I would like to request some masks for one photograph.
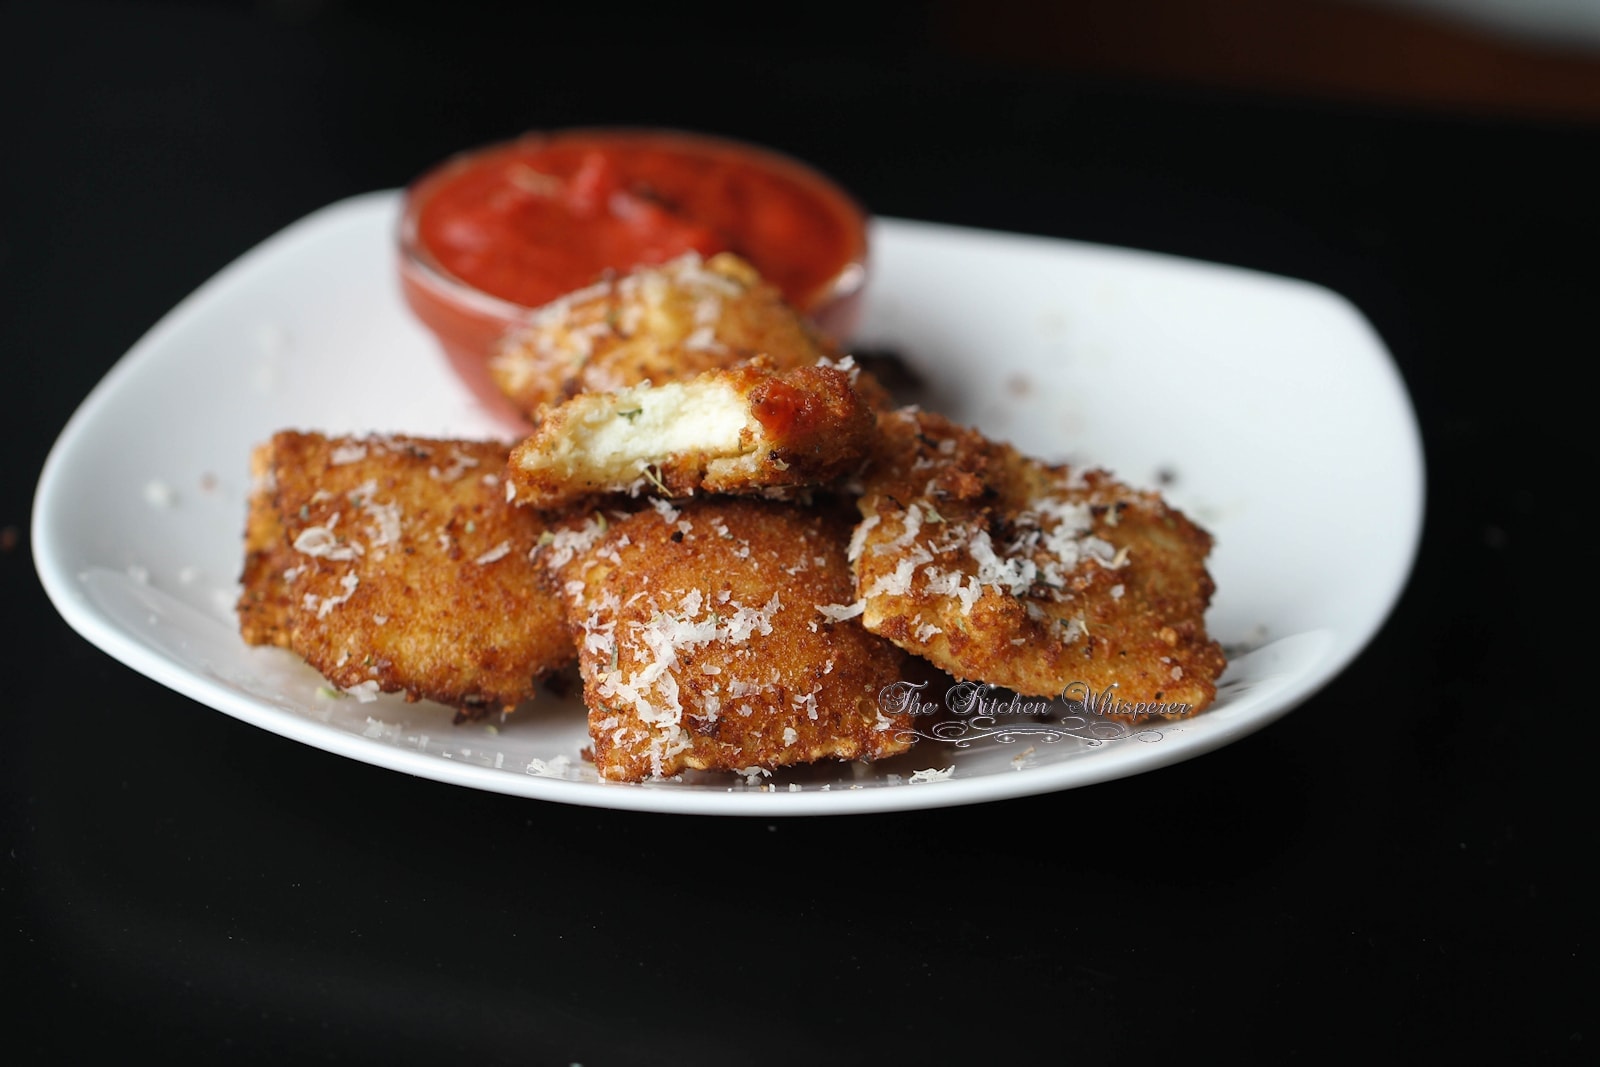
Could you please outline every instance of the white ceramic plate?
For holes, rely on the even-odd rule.
[[[1235,650],[1216,704],[1196,718],[1116,738],[1079,736],[1000,718],[956,741],[925,739],[891,762],[816,765],[757,780],[708,773],[644,786],[601,783],[578,753],[587,740],[580,704],[544,696],[497,726],[454,726],[449,709],[385,696],[368,703],[326,696],[321,678],[286,651],[245,647],[233,619],[251,446],[282,428],[489,438],[506,432],[455,377],[401,301],[390,258],[399,195],[389,190],[343,201],[311,215],[242,257],[172,311],[118,363],[70,420],[48,459],[37,492],[32,534],[36,565],[47,592],[69,624],[116,659],[204,705],[331,752],[440,781],[542,799],[615,808],[766,816],[860,812],[962,804],[1068,788],[1143,772],[1212,750],[1264,726],[1321,688],[1363,648],[1389,612],[1408,576],[1422,527],[1423,473],[1419,435],[1404,387],[1380,339],[1345,299],[1306,283],[1193,261],[1098,246],[890,219],[875,222],[876,270],[859,348],[890,347],[908,358],[934,388],[928,404],[1042,458],[1104,465],[1129,483],[1159,489],[1216,536],[1211,633]]]

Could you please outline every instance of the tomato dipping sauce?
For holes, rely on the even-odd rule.
[[[831,179],[789,156],[742,142],[671,130],[601,128],[535,133],[451,157],[409,186],[400,231],[402,290],[411,309],[433,332],[480,398],[506,413],[483,364],[491,348],[531,310],[611,274],[662,263],[691,250],[707,256],[727,250],[744,257],[823,333],[844,344],[858,323],[867,266],[867,217],[858,203]]]

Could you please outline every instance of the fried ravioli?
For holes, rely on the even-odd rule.
[[[1114,690],[1117,700],[1136,707],[1127,718],[1184,718],[1210,705],[1225,661],[1219,645],[1207,637],[1203,618],[1214,587],[1205,565],[1212,538],[1154,493],[1132,490],[1102,471],[1046,465],[938,415],[904,408],[881,417],[879,450],[862,478],[861,517],[850,546],[865,627],[959,678],[992,683],[1032,697]]]
[[[875,414],[852,388],[855,371],[849,360],[776,372],[765,356],[738,368],[705,372],[685,381],[637,385],[613,392],[581,394],[546,412],[534,434],[513,449],[507,475],[516,492],[514,502],[543,509],[558,508],[596,494],[652,490],[677,498],[699,492],[742,493],[827,483],[859,467],[875,435]]]
[[[824,760],[879,759],[907,750],[912,742],[910,714],[886,715],[877,702],[881,689],[904,677],[908,659],[894,644],[866,632],[855,618],[841,618],[854,589],[844,552],[850,521],[834,510],[804,509],[777,502],[725,497],[697,498],[676,507],[661,498],[632,512],[609,512],[572,520],[547,538],[540,554],[561,584],[578,647],[595,765],[604,779],[634,782],[673,776],[687,769],[751,771]]]
[[[273,468],[274,447],[269,442],[252,449],[250,469],[253,489],[249,493],[245,537],[245,558],[241,578],[242,591],[236,605],[241,634],[249,645],[289,646],[292,604],[288,581],[283,577],[294,566],[293,555],[277,512],[275,475]]]
[[[452,706],[465,716],[510,709],[533,696],[535,681],[576,657],[559,602],[530,555],[546,527],[534,513],[507,505],[502,477],[509,450],[507,444],[394,436],[337,437],[285,431],[257,449],[252,461],[257,477],[247,522],[247,551],[238,611],[245,641],[291,648],[338,688],[366,697],[391,691]]]
[[[488,366],[495,385],[515,407],[537,423],[540,409],[581,393],[612,391],[648,382],[658,385],[683,380],[705,371],[735,366],[763,354],[780,370],[809,366],[840,355],[748,262],[729,252],[704,260],[692,251],[659,266],[644,267],[567,295],[533,312],[527,325],[510,333],[492,355]]]

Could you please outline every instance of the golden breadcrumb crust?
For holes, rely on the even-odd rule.
[[[840,605],[854,595],[844,551],[850,521],[834,510],[804,509],[785,503],[725,497],[694,499],[676,507],[660,499],[631,512],[607,511],[572,520],[548,538],[540,554],[561,584],[580,657],[594,761],[604,779],[635,782],[675,775],[687,769],[742,771],[829,760],[879,759],[905,751],[912,741],[910,714],[885,715],[877,705],[880,690],[905,677],[906,657],[889,642],[867,633],[855,618],[835,621],[818,608]]]
[[[292,608],[288,582],[281,577],[293,566],[293,554],[278,516],[273,465],[274,447],[269,441],[252,449],[250,467],[252,483],[248,501],[245,535],[245,556],[241,577],[241,592],[236,604],[241,634],[249,645],[289,646]]]
[[[533,312],[527,325],[512,331],[490,357],[490,379],[516,408],[537,423],[540,408],[581,393],[610,391],[649,381],[657,384],[687,378],[704,371],[735,366],[758,355],[766,355],[779,370],[812,365],[840,354],[746,261],[729,252],[704,259],[692,252],[664,264],[640,268],[565,296]]]
[[[452,706],[467,715],[513,707],[533,696],[535,680],[575,657],[559,603],[542,570],[529,557],[546,526],[533,512],[506,504],[503,472],[509,449],[507,444],[394,436],[339,437],[284,431],[256,450],[257,487],[252,494],[239,610],[241,632],[249,643],[288,646],[339,688],[360,693],[395,692]]]
[[[1207,637],[1203,617],[1214,588],[1205,564],[1211,537],[1152,492],[1134,491],[1101,471],[1047,465],[939,415],[904,408],[881,417],[879,449],[862,477],[861,518],[851,549],[865,626],[959,678],[994,683],[1024,695],[1080,697],[1085,685],[1097,696],[1111,687],[1116,700],[1161,707],[1134,710],[1126,718],[1184,718],[1211,704],[1225,660],[1219,645]]]

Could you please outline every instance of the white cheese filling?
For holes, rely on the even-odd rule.
[[[723,382],[670,383],[655,386],[644,384],[597,396],[574,416],[572,427],[549,450],[531,458],[541,467],[590,472],[592,477],[627,480],[635,477],[645,465],[690,452],[717,457],[740,456],[742,435],[751,421],[748,402],[744,395]]]

